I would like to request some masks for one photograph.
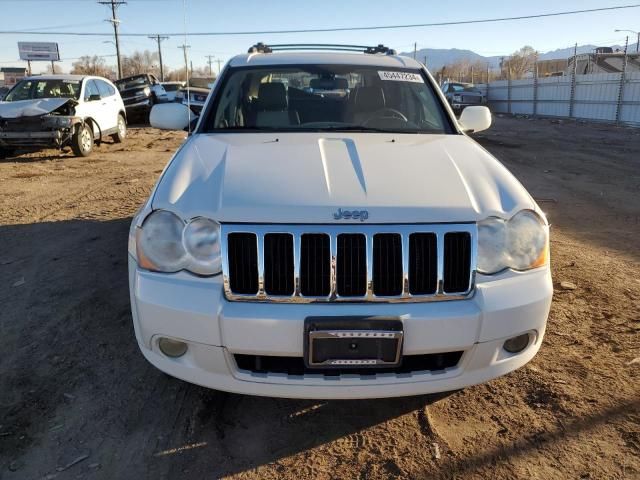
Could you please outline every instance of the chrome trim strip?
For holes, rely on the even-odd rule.
[[[301,296],[301,286],[300,282],[301,270],[300,260],[301,244],[301,233],[292,233],[293,241],[294,281],[294,296]]]
[[[374,252],[373,243],[373,234],[366,234],[366,296],[366,300],[370,301],[374,298],[373,283],[373,250]]]
[[[330,291],[329,300],[332,301],[336,300],[337,296],[337,234],[335,235],[330,235]]]
[[[477,225],[473,223],[453,224],[365,225],[359,224],[295,225],[265,224],[256,225],[236,224],[221,224],[223,283],[225,297],[231,301],[286,303],[409,303],[467,299],[474,295],[477,264]],[[367,236],[367,295],[360,297],[340,297],[337,293],[337,235],[343,233],[359,233]],[[294,236],[294,271],[295,291],[293,296],[269,296],[264,291],[264,236],[268,233],[288,233]],[[330,239],[330,294],[325,297],[313,297],[300,295],[300,254],[301,238],[302,234],[327,234]],[[400,233],[402,239],[403,287],[402,294],[397,296],[376,296],[373,292],[373,248],[373,236],[378,233]],[[227,239],[228,233],[251,233],[256,235],[258,252],[259,291],[257,295],[234,294],[230,287]],[[410,295],[409,290],[409,236],[413,233],[435,233],[437,238],[437,290],[435,294],[427,295]],[[469,288],[466,292],[449,294],[443,291],[444,285],[444,234],[450,232],[465,232],[471,234],[471,259]]]
[[[409,270],[410,272],[409,245],[410,233],[401,233],[402,257],[402,265],[403,269],[402,282],[402,296],[406,297],[410,295],[409,286]]]
[[[268,298],[264,289],[264,272],[265,268],[264,263],[264,232],[256,232],[257,246],[257,257],[258,279],[258,288],[257,297],[261,299]]]
[[[436,232],[437,238],[436,250],[437,252],[437,274],[436,291],[436,295],[444,295],[444,234],[448,232]]]

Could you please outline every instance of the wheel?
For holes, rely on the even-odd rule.
[[[87,123],[84,123],[79,125],[75,134],[73,135],[71,145],[73,151],[76,156],[86,157],[92,152],[94,143],[93,130],[91,124]]]
[[[115,143],[122,143],[126,136],[127,130],[126,122],[122,114],[118,114],[117,129],[117,133],[111,135],[111,137]]]

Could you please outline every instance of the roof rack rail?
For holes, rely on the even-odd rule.
[[[268,45],[260,42],[249,48],[248,53],[271,53],[275,51],[300,50],[318,50],[341,51],[348,51],[361,52],[367,54],[377,54],[396,55],[396,51],[381,44],[376,46],[356,45],[328,44],[276,44]]]

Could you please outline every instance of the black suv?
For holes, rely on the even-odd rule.
[[[150,74],[140,74],[121,79],[115,82],[119,90],[126,109],[127,117],[147,120],[150,111],[154,104],[159,103],[163,103],[167,101],[167,95],[165,89],[154,75]]]

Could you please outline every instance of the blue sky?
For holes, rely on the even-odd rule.
[[[453,1],[409,0],[394,1],[368,0],[279,1],[259,0],[187,0],[187,28],[191,31],[234,31],[337,27],[434,22],[523,15],[631,4],[635,0],[539,0],[535,2],[524,1],[460,0]],[[527,43],[542,52],[578,44],[605,44],[622,43],[626,34],[613,32],[616,28],[640,30],[640,8],[592,13],[558,17],[473,25],[315,34],[260,35],[187,38],[194,66],[205,66],[205,55],[213,55],[224,61],[235,54],[245,52],[254,42],[288,43],[293,42],[374,44],[383,43],[402,51],[412,50],[415,41],[419,48],[452,48],[471,49],[483,55],[507,55]],[[56,31],[86,31],[112,33],[111,24],[103,20],[110,17],[109,9],[93,0],[0,0],[0,30],[49,29],[57,26]],[[118,11],[122,33],[155,32],[183,32],[183,0],[129,0]],[[75,37],[51,35],[11,35],[0,35],[0,66],[19,66],[17,41],[53,41],[59,43],[62,58],[70,59],[89,54],[114,55],[114,45],[102,42],[113,37]],[[178,46],[184,42],[184,37],[174,36],[163,42],[164,64],[176,68],[182,64],[182,53]],[[122,37],[121,42],[123,54],[137,50],[156,49],[155,43],[145,37]],[[45,69],[44,63],[34,65],[34,72]],[[63,68],[68,71],[73,61],[64,61]],[[107,57],[107,62],[115,65],[115,57]]]

